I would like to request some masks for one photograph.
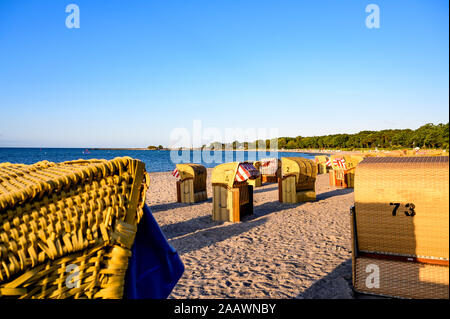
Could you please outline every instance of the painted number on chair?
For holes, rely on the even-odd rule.
[[[405,210],[403,211],[405,215],[405,216],[409,216],[412,217],[416,215],[415,209],[415,205],[412,203],[406,203],[404,206]],[[401,203],[390,203],[391,206],[393,206],[392,215],[393,216],[397,216],[398,209],[401,207]]]
[[[371,264],[367,265],[365,270],[368,275],[365,282],[367,288],[371,289],[374,288],[380,288],[380,273],[379,266],[375,264]]]
[[[80,286],[79,274],[80,274],[79,268],[77,265],[73,264],[69,264],[66,268],[66,273],[70,273],[67,277],[65,283],[67,287],[67,288],[71,289],[72,288],[79,288]]]

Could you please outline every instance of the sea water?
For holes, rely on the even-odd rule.
[[[181,156],[180,152],[175,151],[171,154],[170,150],[143,150],[111,149],[93,149],[71,148],[0,148],[0,163],[4,162],[30,164],[45,160],[52,162],[61,162],[82,159],[112,159],[119,157],[128,156],[143,161],[146,165],[146,170],[150,172],[157,172],[172,171],[175,167],[176,162],[172,159],[188,158],[188,162],[192,162],[204,165],[206,167],[214,167],[219,164],[232,161],[253,160],[270,157],[302,157],[310,159],[314,159],[315,154],[294,152],[273,152],[237,151],[219,151],[220,156],[214,156],[214,161],[210,161],[201,151],[192,150],[183,152],[188,152],[188,156]]]

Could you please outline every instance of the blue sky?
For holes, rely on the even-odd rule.
[[[76,0],[66,1],[0,0],[0,146],[61,147],[144,147],[148,145],[168,144],[170,133],[176,128],[192,129],[193,120],[201,120],[203,127],[226,128],[278,128],[280,136],[307,136],[395,128],[416,128],[426,123],[448,122],[449,118],[449,14],[448,1],[374,1],[344,0],[338,1],[262,0],[162,0],[158,1]],[[367,4],[376,3],[380,9],[380,29],[368,29],[365,24]],[[76,3],[80,9],[80,29],[66,29],[66,5]]]

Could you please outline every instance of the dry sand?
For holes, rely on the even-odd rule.
[[[151,184],[147,199],[154,216],[169,242],[178,252],[185,266],[185,271],[169,298],[354,298],[351,288],[351,235],[349,209],[353,203],[353,189],[337,189],[329,186],[328,175],[319,175],[316,182],[317,201],[298,204],[282,204],[278,202],[277,184],[268,184],[254,189],[254,214],[238,223],[212,221],[212,204],[210,179],[211,169],[208,169],[208,201],[191,205],[176,203],[175,179],[169,172],[161,173],[151,173]]]

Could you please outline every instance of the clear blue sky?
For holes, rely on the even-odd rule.
[[[328,1],[274,0],[161,0],[157,1],[75,0],[0,0],[0,146],[65,147],[143,147],[153,144],[168,145],[170,132],[177,127],[192,129],[192,120],[201,120],[203,127],[215,127],[222,130],[228,127],[278,128],[280,136],[307,136],[395,128],[416,128],[426,123],[449,122],[449,1],[428,0],[388,1],[332,0]],[[372,2],[380,6],[380,29],[367,29],[365,7]],[[66,5],[76,3],[80,9],[80,29],[66,29]]]

